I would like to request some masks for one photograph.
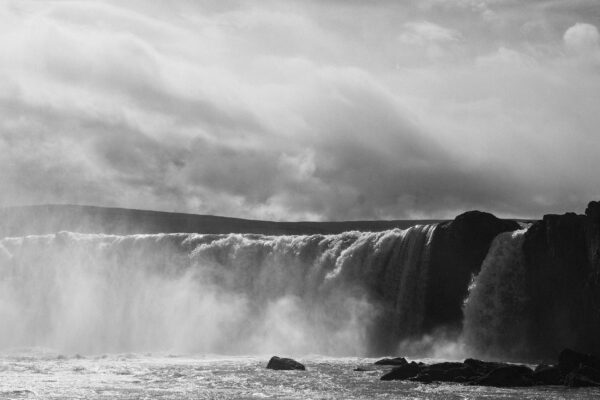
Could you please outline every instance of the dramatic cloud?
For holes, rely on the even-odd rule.
[[[328,1],[210,1],[2,2],[0,10],[0,205],[66,202],[274,219],[339,219],[449,217],[467,209],[480,208],[505,216],[538,216],[546,212],[581,211],[589,200],[600,198],[600,136],[600,42],[597,25],[600,15],[596,1],[435,0],[402,2]]]

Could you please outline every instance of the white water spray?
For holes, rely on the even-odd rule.
[[[274,353],[298,354],[365,355],[381,330],[398,337],[418,332],[423,318],[424,283],[427,270],[429,245],[436,225],[427,225],[375,233],[349,232],[337,235],[294,236],[165,234],[120,236],[67,233],[4,239],[0,241],[0,348],[41,346],[67,352],[94,353],[132,351],[165,351],[240,354]],[[381,321],[392,321],[391,326],[380,327]]]
[[[528,329],[527,292],[522,247],[526,229],[512,232],[501,233],[494,240],[484,261],[480,272],[471,285],[468,297],[464,307],[463,339],[471,354],[482,357],[503,358],[517,357],[525,352],[526,346],[526,333]]]

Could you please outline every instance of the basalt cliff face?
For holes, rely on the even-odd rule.
[[[479,272],[482,264],[495,237],[500,233],[519,229],[519,224],[511,220],[501,220],[488,213],[477,211],[471,211],[457,216],[453,221],[439,223],[432,239],[430,264],[428,282],[427,316],[424,326],[427,331],[443,326],[453,329],[459,328],[462,321],[462,305],[468,294],[469,283]]]
[[[531,326],[528,333],[533,355],[541,356],[557,352],[566,346],[587,351],[600,352],[600,202],[590,202],[584,215],[569,213],[562,215],[547,215],[541,220],[534,223],[526,232],[523,244],[523,253],[525,262],[527,291],[530,299],[529,307]]]

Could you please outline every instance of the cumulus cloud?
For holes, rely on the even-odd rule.
[[[331,0],[326,2],[177,2],[167,7],[163,2],[5,2],[0,5],[0,161],[0,205],[67,202],[276,219],[336,219],[450,217],[466,209],[481,208],[506,216],[538,216],[542,213],[582,209],[587,201],[600,196],[600,187],[592,173],[599,168],[597,129],[600,119],[594,105],[600,103],[600,79],[597,70],[565,53],[598,51],[598,29],[582,23],[585,1],[559,13],[550,1],[536,1],[520,8],[511,1],[444,1],[366,4]],[[520,29],[529,21],[538,26],[542,14],[545,29]],[[490,15],[500,16],[503,24],[490,23]]]
[[[565,44],[569,50],[573,51],[573,52],[586,55],[592,53],[597,53],[600,49],[600,34],[597,27],[593,25],[585,23],[576,23],[576,24],[567,29],[563,37]]]

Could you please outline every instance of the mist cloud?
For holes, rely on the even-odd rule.
[[[330,219],[448,217],[467,209],[479,208],[507,216],[538,216],[544,212],[581,211],[589,200],[600,197],[600,184],[595,175],[599,167],[600,77],[598,33],[589,1],[558,5],[551,1],[536,1],[521,5],[508,1],[445,1],[404,3],[381,2],[367,6],[359,2],[178,2],[168,8],[163,2],[45,2],[5,2],[0,7],[0,166],[0,205],[66,202],[275,219]]]

